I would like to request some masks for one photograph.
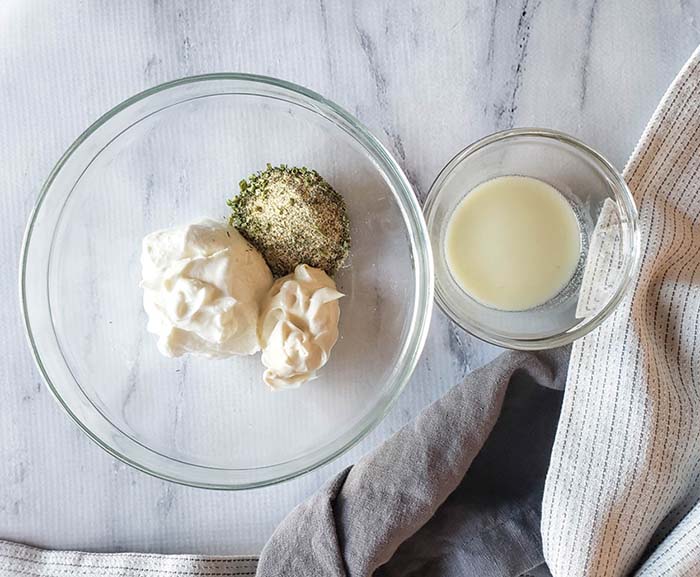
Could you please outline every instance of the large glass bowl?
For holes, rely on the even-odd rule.
[[[213,74],[166,83],[131,98],[99,119],[70,147],[50,175],[28,225],[21,261],[21,292],[24,317],[35,359],[52,392],[71,416],[100,446],[129,464],[162,478],[200,487],[239,489],[274,483],[301,474],[344,452],[379,422],[411,376],[426,337],[432,305],[433,270],[428,237],[420,208],[405,175],[385,148],[349,114],[312,91],[278,80],[245,74]],[[172,360],[159,355],[154,337],[147,333],[139,283],[141,239],[152,230],[188,223],[199,217],[227,218],[226,200],[238,192],[238,181],[269,163],[316,168],[346,199],[353,231],[350,260],[335,278],[342,293],[340,338],[319,378],[294,391],[271,392],[263,383],[260,355],[216,361],[187,357]]]

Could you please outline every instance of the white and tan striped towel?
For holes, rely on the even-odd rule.
[[[218,557],[195,555],[161,555],[137,553],[90,553],[74,551],[50,551],[0,540],[0,577],[191,577],[251,577],[255,575],[258,557]]]
[[[606,577],[630,575],[638,566],[636,577],[700,577],[700,319],[700,50],[696,50],[664,97],[623,173],[636,199],[640,220],[642,264],[632,291],[608,322],[573,346],[564,402],[546,483],[542,517],[544,555],[554,577]]]

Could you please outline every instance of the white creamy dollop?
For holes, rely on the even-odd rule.
[[[324,271],[305,265],[298,265],[292,274],[277,280],[270,290],[261,311],[260,328],[260,339],[262,350],[262,362],[267,368],[262,379],[272,388],[295,388],[307,381],[316,377],[316,371],[327,363],[331,350],[338,338],[339,300],[344,295],[337,291],[335,283]]]
[[[222,222],[206,219],[193,224],[154,232],[143,239],[141,256],[145,310],[148,316],[147,330],[158,336],[158,348],[163,355],[174,357],[189,353],[209,358],[254,354],[260,349],[257,334],[259,305],[272,285],[272,273],[260,253],[241,236],[239,232]]]

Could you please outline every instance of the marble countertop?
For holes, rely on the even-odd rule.
[[[4,360],[0,365],[0,538],[55,548],[234,554],[258,552],[280,519],[335,472],[350,464],[412,418],[424,406],[499,351],[454,328],[438,310],[434,314],[429,339],[413,379],[387,418],[356,447],[333,463],[295,480],[259,490],[231,493],[191,489],[152,478],[115,460],[91,442],[55,403],[36,370],[24,338],[17,294],[18,259],[24,226],[43,181],[64,150],[95,118],[132,94],[165,81],[189,75],[220,71],[246,71],[284,78],[316,90],[353,112],[394,152],[423,200],[434,177],[452,156],[471,141],[493,131],[516,126],[546,126],[569,132],[597,148],[621,169],[666,87],[700,40],[699,0],[629,0],[411,1],[346,2],[327,0],[273,2],[252,0],[199,2],[154,0],[125,2],[4,0],[0,5],[0,179],[4,219],[0,231],[0,261],[5,269],[0,282],[0,346]]]

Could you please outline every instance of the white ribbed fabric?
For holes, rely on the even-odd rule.
[[[48,551],[0,540],[0,577],[242,577],[255,575],[258,557],[215,557],[196,555],[162,555],[131,553],[89,553],[73,551]]]
[[[636,199],[640,218],[642,265],[630,294],[605,324],[573,346],[565,397],[545,489],[542,522],[544,555],[554,577],[669,576],[700,576],[700,292],[700,52],[698,48],[668,90],[623,173]]]

